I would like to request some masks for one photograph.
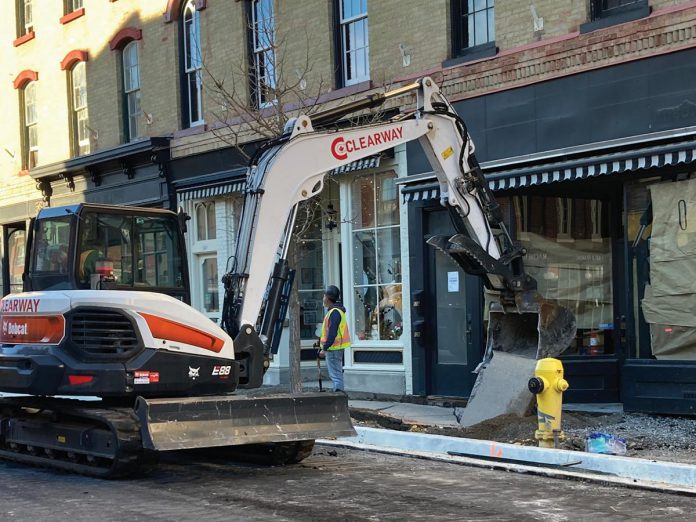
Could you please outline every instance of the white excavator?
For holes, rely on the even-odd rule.
[[[429,77],[403,87],[288,122],[285,134],[261,149],[250,164],[231,271],[223,276],[225,294],[220,327],[191,307],[183,237],[186,218],[165,210],[87,204],[41,209],[29,233],[23,293],[7,295],[0,304],[0,392],[17,395],[0,398],[0,458],[103,477],[125,476],[151,465],[158,452],[195,448],[220,448],[219,455],[253,455],[274,463],[296,463],[310,454],[315,438],[353,435],[345,394],[328,393],[270,394],[255,392],[232,394],[238,388],[259,389],[277,343],[290,284],[287,256],[299,202],[320,194],[327,171],[416,139],[420,141],[441,185],[441,203],[450,210],[458,233],[451,237],[432,237],[429,243],[446,253],[468,272],[480,275],[492,299],[483,369],[496,360],[498,353],[509,352],[524,361],[559,354],[575,336],[575,321],[569,311],[544,301],[523,266],[524,251],[512,241],[478,164],[466,126]],[[417,110],[374,124],[346,127],[336,124],[345,116],[415,92]],[[507,397],[490,406],[483,404],[484,417],[493,417],[510,409]],[[526,395],[527,373],[521,382],[507,384]],[[485,389],[485,371],[480,371],[475,389]],[[100,397],[96,402],[62,396]]]

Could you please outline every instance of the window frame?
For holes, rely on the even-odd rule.
[[[131,142],[136,140],[141,137],[140,128],[140,117],[141,112],[140,97],[140,61],[138,45],[136,40],[131,40],[121,49],[121,59],[123,90],[123,104],[124,136],[126,142]],[[134,63],[127,63],[130,50],[134,50],[134,55],[135,59]],[[137,106],[137,111],[131,112],[131,100],[134,99]],[[133,70],[135,70],[135,77],[137,80],[137,85],[133,85]],[[130,76],[126,73],[130,70]]]
[[[214,200],[206,200],[194,204],[195,228],[196,232],[195,241],[198,242],[213,241],[217,239],[217,225],[216,204]],[[200,232],[202,223],[205,233],[205,237],[201,237]],[[198,211],[203,210],[203,218],[202,222]]]
[[[276,100],[275,96],[270,97],[266,96],[262,87],[269,84],[273,90],[277,87],[275,44],[276,43],[275,10],[274,0],[252,0],[250,12],[250,41],[252,72],[251,70],[252,84],[252,102],[255,107],[262,108],[272,105]],[[263,1],[270,9],[270,16],[258,21],[258,7]],[[269,68],[261,64],[269,64],[269,55],[270,59],[272,79],[270,83],[265,80],[269,77],[265,73]],[[263,32],[259,33],[259,23],[263,23]],[[258,38],[261,33],[265,38]],[[266,40],[265,42],[259,40]]]
[[[22,170],[29,170],[37,166],[39,149],[38,142],[38,109],[36,101],[36,80],[27,83],[20,89],[21,127]],[[32,104],[34,116],[34,121],[29,121],[29,110],[28,93],[32,92],[33,102]],[[35,133],[36,143],[32,146],[32,128]],[[32,163],[32,152],[35,152],[35,158]]]
[[[69,92],[69,101],[71,124],[72,131],[71,135],[73,154],[76,157],[87,155],[91,153],[91,144],[89,122],[89,116],[87,96],[86,61],[78,61],[68,70]],[[84,83],[84,106],[78,106],[76,102],[76,85],[75,78],[78,68],[82,68],[82,80]],[[86,138],[80,139],[80,127],[83,120],[85,123]]]
[[[33,7],[33,0],[17,0],[15,4],[16,10],[17,36],[19,38],[26,36],[34,32]],[[27,7],[30,7],[29,11],[31,14],[31,23],[27,24]]]
[[[449,66],[458,64],[466,61],[470,61],[497,55],[495,23],[495,0],[485,0],[486,6],[484,9],[476,10],[472,13],[463,13],[461,3],[468,0],[451,0],[450,7],[451,36],[450,46],[451,58],[443,62],[443,66]],[[463,41],[466,36],[468,41],[468,17],[472,16],[481,11],[486,11],[486,32],[489,33],[492,22],[493,33],[492,38],[488,34],[487,41],[477,45],[472,45],[462,46]]]
[[[396,217],[396,222],[385,224],[379,224],[379,191],[376,184],[372,200],[374,221],[370,226],[356,225],[354,219],[345,221],[342,225],[341,235],[348,238],[347,247],[343,254],[343,258],[349,291],[344,291],[344,305],[346,306],[353,347],[373,349],[403,348],[407,338],[403,329],[403,323],[406,313],[403,309],[399,312],[402,317],[402,331],[398,339],[383,339],[379,338],[360,339],[358,335],[358,327],[355,296],[356,290],[375,288],[376,294],[376,304],[379,308],[380,298],[380,290],[390,286],[399,285],[403,294],[405,286],[401,254],[403,250],[403,243],[399,249],[400,273],[399,283],[389,283],[380,280],[379,276],[380,248],[378,243],[380,232],[397,230],[401,230],[402,224],[401,203],[398,193],[398,188],[395,187],[397,208]],[[374,283],[362,284],[355,280],[354,269],[354,259],[355,235],[360,232],[373,232],[375,243],[375,262],[376,270]],[[385,179],[384,175],[391,174],[394,181],[398,181],[398,174],[393,168],[376,170],[368,170],[353,177],[347,182],[343,184],[349,211],[351,215],[355,212],[354,183],[360,178],[371,177],[373,181]],[[378,321],[377,330],[379,335],[380,325]]]
[[[603,0],[590,0],[589,5],[589,22],[580,25],[579,30],[581,34],[646,17],[650,15],[651,11],[648,0],[635,0],[630,3],[612,8],[604,8],[601,4]]]
[[[336,41],[338,53],[337,60],[339,72],[340,87],[346,87],[369,81],[371,78],[369,44],[369,13],[368,0],[357,0],[365,3],[365,9],[359,13],[348,18],[343,17],[345,2],[350,0],[336,0],[336,11],[337,33]],[[358,50],[348,50],[346,42],[347,30],[350,26],[363,22],[365,22],[364,28],[365,32],[364,43],[363,47],[355,48]],[[362,51],[365,53],[365,60],[366,72],[364,76],[356,76],[349,79],[350,68],[347,60],[348,54]]]
[[[181,56],[182,108],[184,129],[204,124],[202,93],[202,63],[200,33],[200,15],[194,0],[188,0],[183,6],[181,18],[181,35],[182,51]],[[192,99],[192,92],[191,88],[192,82],[195,82],[196,89],[195,100]],[[194,100],[198,119],[193,119]],[[193,30],[189,33],[187,26],[189,19]],[[195,36],[194,46],[190,42],[190,34]]]
[[[69,14],[78,10],[84,8],[84,0],[65,0],[64,5],[64,14]]]

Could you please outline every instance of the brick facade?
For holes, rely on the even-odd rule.
[[[246,72],[248,33],[244,2],[213,0],[200,3],[202,55],[205,62],[203,104],[205,127],[181,132],[179,57],[179,20],[167,22],[165,14],[183,2],[122,0],[117,2],[85,1],[85,14],[62,24],[58,22],[63,14],[61,4],[34,12],[34,39],[18,43],[13,10],[0,21],[0,32],[5,39],[0,56],[8,75],[0,90],[0,109],[5,118],[0,135],[0,194],[0,206],[35,196],[34,183],[27,177],[18,177],[21,167],[19,96],[11,82],[25,69],[39,73],[37,88],[40,165],[70,158],[69,117],[66,73],[59,64],[69,51],[79,49],[87,52],[87,91],[93,152],[113,147],[123,142],[120,51],[110,49],[110,42],[126,27],[138,32],[141,84],[142,127],[144,136],[173,135],[172,157],[180,157],[228,145],[211,130],[230,114],[212,79],[248,98],[248,79]],[[417,0],[385,0],[370,3],[369,18],[371,85],[375,87],[432,73],[442,84],[445,93],[455,101],[601,67],[692,47],[696,44],[696,1],[650,0],[652,13],[649,17],[580,35],[578,28],[589,20],[589,1],[537,0],[534,4],[537,15],[544,19],[543,30],[535,32],[529,3],[517,0],[497,4],[495,10],[497,56],[444,68],[441,64],[450,57],[450,0],[434,0],[426,4]],[[310,63],[305,91],[308,96],[335,91],[334,13],[332,0],[308,0],[292,5],[279,1],[276,16],[282,77],[292,79]],[[338,91],[330,96],[336,104],[343,94],[351,96],[354,90]],[[409,31],[392,20],[396,17],[411,20]],[[401,47],[410,57],[410,65],[403,66]],[[407,103],[399,99],[391,105]]]

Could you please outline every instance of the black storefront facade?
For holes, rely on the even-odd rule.
[[[2,295],[21,291],[27,231],[31,221],[42,207],[68,205],[86,202],[102,204],[133,205],[176,209],[176,199],[169,176],[169,137],[152,137],[67,160],[44,165],[31,169],[30,175],[36,184],[36,197],[20,204],[5,206],[0,209],[0,227],[2,242]]]
[[[571,388],[565,399],[576,402],[623,402],[626,410],[671,413],[696,413],[696,362],[687,357],[665,357],[653,345],[654,332],[643,314],[643,300],[650,275],[650,196],[653,185],[685,180],[696,170],[696,53],[695,49],[634,61],[456,102],[457,112],[465,118],[489,184],[504,208],[512,235],[530,250],[525,264],[547,298],[570,308],[578,319],[578,337],[562,357]],[[480,360],[485,340],[485,325],[479,279],[462,273],[425,247],[423,237],[429,234],[454,233],[446,212],[439,204],[439,189],[418,145],[408,146],[408,177],[402,187],[403,200],[408,206],[411,263],[413,380],[415,394],[469,395],[472,379],[470,373]]]

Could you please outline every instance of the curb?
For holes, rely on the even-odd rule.
[[[550,477],[589,481],[612,485],[696,496],[696,466],[643,459],[523,446],[487,441],[363,427],[356,427],[357,436],[330,440],[317,440],[321,444],[421,458],[486,468],[528,473]]]

